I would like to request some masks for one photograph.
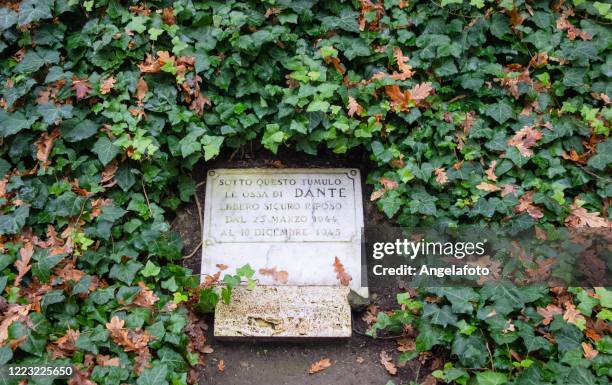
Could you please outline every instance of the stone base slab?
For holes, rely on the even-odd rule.
[[[231,302],[227,305],[220,301],[216,308],[214,326],[214,337],[221,339],[235,339],[247,337],[259,339],[303,339],[350,338],[352,330],[351,315],[351,308],[347,298],[349,291],[348,287],[328,286],[256,286],[252,291],[243,286],[233,289]]]

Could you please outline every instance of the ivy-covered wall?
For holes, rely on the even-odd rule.
[[[208,1],[27,0],[3,2],[0,8],[0,267],[0,363],[62,359],[80,364],[79,379],[105,384],[137,381],[141,384],[185,383],[187,363],[196,363],[207,346],[187,342],[187,335],[198,338],[203,331],[182,306],[200,280],[180,266],[181,243],[163,218],[192,197],[196,183],[188,176],[195,164],[215,158],[222,148],[254,144],[275,152],[282,146],[314,155],[324,147],[340,155],[361,145],[377,166],[367,179],[375,188],[371,198],[389,218],[401,225],[508,223],[518,229],[539,225],[609,227],[611,139],[609,126],[612,65],[609,3],[586,1],[458,0],[388,1]],[[565,339],[602,349],[596,370],[580,361],[578,372],[603,384],[609,374],[610,338],[586,339],[581,328],[559,324]],[[557,295],[527,296],[507,310],[516,316],[528,302],[535,308],[554,302],[565,308]],[[510,375],[525,368],[500,365],[480,384],[500,384],[499,370]],[[493,297],[470,293],[468,302],[484,304]],[[551,359],[559,366],[563,351],[553,344]],[[451,343],[452,337],[445,336],[420,347]],[[602,297],[588,310],[605,308]],[[422,328],[453,328],[433,323]],[[475,326],[483,320],[468,318]]]

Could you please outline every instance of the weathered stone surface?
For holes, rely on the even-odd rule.
[[[228,305],[221,303],[217,306],[215,314],[214,331],[215,337],[229,339],[241,337],[287,339],[320,338],[347,338],[351,336],[351,312],[347,298],[348,288],[344,287],[314,286],[257,286],[252,290],[248,290],[245,286],[234,288],[231,301]]]
[[[330,286],[339,284],[333,264],[337,256],[352,279],[350,288],[363,297],[367,297],[367,287],[362,287],[361,250],[361,233],[363,226],[363,213],[360,171],[353,169],[218,169],[209,171],[207,179],[204,216],[203,253],[201,275],[210,275],[219,271],[218,264],[229,266],[225,272],[234,273],[235,269],[248,263],[256,272],[255,278],[263,285],[313,285]],[[262,269],[273,269],[287,273],[281,275],[261,274]]]
[[[345,338],[351,336],[351,311],[347,297],[350,290],[362,297],[367,297],[367,287],[361,287],[361,233],[363,226],[363,214],[360,172],[354,169],[218,169],[209,171],[207,179],[204,215],[202,277],[219,272],[221,264],[228,267],[222,272],[233,274],[237,268],[249,264],[256,272],[254,277],[259,283],[252,291],[241,285],[234,289],[230,304],[218,303],[215,314],[215,336],[221,338],[237,338],[241,337],[298,339],[309,338]],[[340,286],[334,266],[335,257],[340,260],[345,270],[353,278],[348,287]]]

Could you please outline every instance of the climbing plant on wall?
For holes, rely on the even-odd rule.
[[[358,146],[368,152],[375,167],[367,179],[374,189],[371,198],[392,221],[403,226],[422,226],[512,222],[518,229],[534,226],[609,227],[610,165],[612,150],[609,125],[612,65],[609,3],[588,1],[457,0],[399,1],[213,1],[23,0],[0,4],[0,283],[0,363],[72,362],[79,368],[75,382],[161,384],[187,382],[187,369],[207,351],[197,319],[182,305],[198,293],[199,278],[180,265],[182,242],[169,228],[167,218],[196,191],[190,173],[196,164],[215,158],[222,149],[254,144],[276,153],[280,147],[315,155],[323,150],[342,155]],[[489,384],[518,383],[608,383],[610,372],[610,292],[604,289],[535,290],[502,288],[495,290],[435,289],[436,303],[400,297],[401,311],[380,314],[374,329],[397,328],[420,313],[418,351],[426,352],[436,345],[449,346],[456,362],[433,374],[447,382]],[[481,353],[489,347],[489,359]]]

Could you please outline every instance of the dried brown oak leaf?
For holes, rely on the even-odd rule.
[[[352,118],[355,114],[360,115],[363,113],[363,108],[356,100],[356,99],[349,95],[348,100],[348,115]]]
[[[349,285],[352,278],[346,271],[343,265],[337,256],[336,258],[335,256],[334,264],[333,262],[334,270],[337,274],[336,277],[344,287]]]
[[[394,375],[398,374],[397,373],[397,368],[392,359],[384,350],[380,352],[380,361],[389,374]]]
[[[91,90],[91,86],[89,83],[87,78],[83,79],[79,79],[75,77],[73,77],[72,82],[72,89],[75,91],[77,100],[78,100],[82,99],[88,96]]]
[[[100,85],[100,94],[104,95],[110,93],[111,91],[114,87],[116,80],[113,76],[109,76],[109,77],[103,80]]]
[[[542,139],[542,133],[533,126],[524,126],[521,130],[517,131],[513,137],[507,141],[508,146],[513,146],[517,148],[521,155],[525,157],[529,157],[533,155],[531,148],[535,146],[538,140]]]
[[[318,373],[328,368],[332,365],[331,360],[328,358],[323,358],[318,361],[312,364],[309,369],[309,374],[313,374]]]

